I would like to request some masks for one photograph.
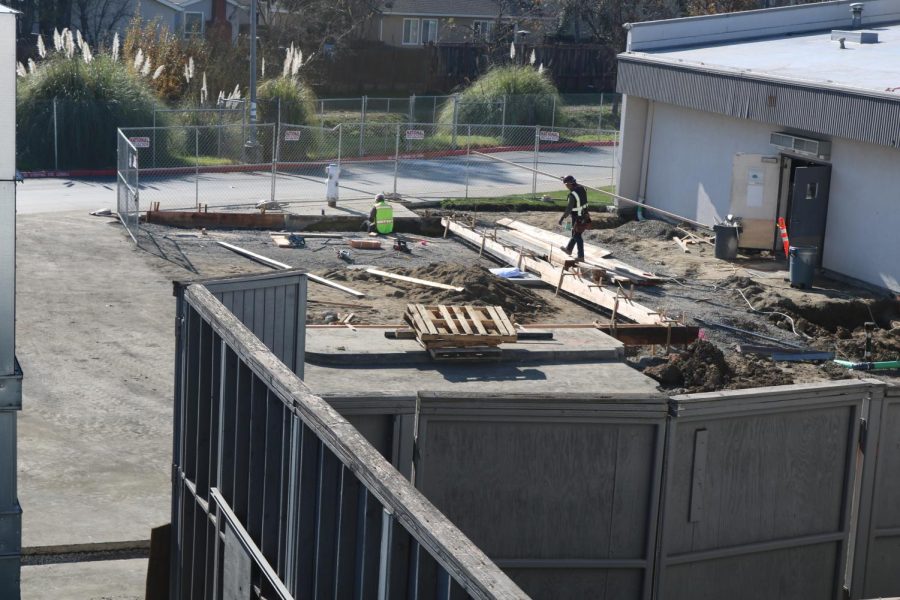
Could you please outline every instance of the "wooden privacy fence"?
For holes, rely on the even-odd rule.
[[[323,399],[312,395],[295,373],[302,368],[305,283],[303,273],[285,272],[176,287],[178,326],[173,484],[172,598],[522,598],[675,599],[688,598],[857,600],[900,593],[900,389],[875,380],[855,380],[676,396],[555,393],[541,396],[420,392],[415,396],[376,392]]]

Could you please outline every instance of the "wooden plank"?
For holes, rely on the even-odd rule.
[[[529,235],[530,237],[555,247],[565,246],[570,241],[568,237],[533,226],[514,219],[505,218],[497,220],[497,224]],[[587,243],[585,243],[585,256],[592,258],[604,258],[612,255],[612,252],[601,247]]]
[[[217,244],[234,252],[261,263],[272,268],[281,269],[292,269],[291,266],[258,254],[252,252],[238,246],[226,243],[218,240]],[[308,280],[339,290],[359,298],[365,297],[364,293],[358,291],[310,273],[306,273]]]
[[[514,330],[506,318],[502,308],[494,306],[490,306],[486,308],[491,312],[494,317],[494,322],[500,334],[506,336],[515,336],[516,334]]]
[[[463,307],[467,314],[468,314],[479,334],[483,335],[487,335],[487,332],[482,323],[480,317],[477,313],[477,311],[471,306],[468,305]],[[452,223],[451,225],[451,232],[452,230]]]
[[[565,277],[561,284],[561,289],[586,301],[611,311],[617,300],[616,292],[603,287],[599,287],[578,277]],[[667,321],[656,312],[627,298],[618,297],[618,315],[637,323],[653,325]],[[542,260],[526,257],[522,257],[523,267],[537,274],[546,282],[555,286],[563,270]],[[444,217],[442,224],[446,222],[449,231],[474,245],[479,245],[484,237],[480,233]],[[514,264],[519,261],[518,255],[502,245],[492,240],[485,239],[485,248],[492,254]]]
[[[438,308],[440,312],[443,316],[451,333],[455,334],[459,334],[461,333],[459,329],[456,325],[452,316],[444,305],[439,305]]]
[[[651,284],[661,282],[660,278],[653,273],[644,271],[617,259],[595,255],[590,255],[586,248],[585,253],[585,260],[580,263],[605,271],[611,279],[621,281],[630,281],[640,284]],[[506,234],[508,241],[513,241],[546,247],[549,245],[530,234],[516,230],[509,230]],[[547,253],[548,261],[557,266],[562,266],[565,261],[571,258],[557,247],[556,251]],[[498,223],[510,220],[502,218]]]
[[[409,304],[407,306],[407,310],[404,316],[404,320],[420,335],[429,331],[428,327],[417,310],[415,309],[415,305]]]
[[[432,319],[430,314],[424,305],[418,304],[412,305],[421,317],[425,324],[427,328],[427,332],[435,335],[439,333],[435,325],[433,324]]]
[[[461,325],[465,333],[470,335],[473,333],[472,329],[469,325],[468,320],[464,312],[460,308],[459,306],[454,305],[449,308],[451,308],[458,321]]]
[[[672,238],[678,245],[684,253],[688,253],[690,252],[685,242],[681,238],[677,236],[673,236]]]
[[[435,288],[460,292],[464,291],[464,288],[441,283],[405,276],[372,268],[366,268],[366,272],[377,276],[394,279],[406,282]]]

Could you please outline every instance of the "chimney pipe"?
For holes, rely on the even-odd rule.
[[[864,5],[860,2],[850,4],[851,18],[852,16],[851,27],[857,29],[862,27],[862,14]]]

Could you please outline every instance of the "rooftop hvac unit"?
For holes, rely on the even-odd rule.
[[[787,152],[795,155],[822,160],[830,160],[831,143],[830,142],[801,137],[792,134],[781,132],[773,132],[770,136],[770,143],[774,146]]]

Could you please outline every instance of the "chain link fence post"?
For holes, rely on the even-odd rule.
[[[539,167],[540,137],[541,127],[536,125],[534,135],[534,144],[533,167],[534,170],[532,174],[532,198],[536,197],[537,191],[537,171]]]
[[[197,212],[200,212],[199,193],[199,170],[200,166],[199,153],[199,127],[194,127],[195,137],[195,203]]]
[[[600,95],[600,107],[598,121],[598,131],[603,132],[603,114],[604,96],[602,92]]]
[[[397,191],[397,186],[399,166],[400,133],[401,124],[397,124],[396,127],[395,152],[393,184],[393,192],[396,197]]]
[[[557,99],[555,94],[552,98],[552,102],[551,123],[551,128],[555,128],[555,115],[557,104]]]
[[[416,95],[412,94],[409,99],[409,104],[408,123],[411,124],[416,121],[415,115],[415,111]]]
[[[277,167],[281,152],[281,136],[280,113],[280,100],[278,101],[279,117],[278,122],[273,127],[272,156],[272,171],[271,186],[270,201],[274,203],[276,194],[277,171]]]
[[[59,171],[58,150],[58,128],[57,105],[57,99],[55,96],[53,99],[53,119],[54,141],[54,166],[55,170]]]
[[[457,131],[458,121],[459,101],[459,97],[458,93],[453,95],[453,100],[452,137],[452,143],[455,148],[457,144]]]
[[[465,197],[467,201],[469,197],[469,178],[470,174],[471,152],[471,123],[467,127],[466,150],[465,182]]]
[[[364,154],[365,128],[366,123],[367,101],[367,96],[363,96],[361,100],[361,111],[359,133],[359,155],[361,158]]]

